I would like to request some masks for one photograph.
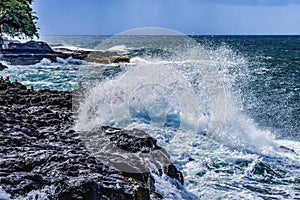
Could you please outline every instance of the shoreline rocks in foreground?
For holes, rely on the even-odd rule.
[[[72,109],[72,93],[68,92],[45,90],[35,91],[17,82],[12,82],[0,78],[0,158],[0,189],[10,195],[11,199],[28,196],[31,192],[36,195],[32,198],[38,197],[35,191],[44,191],[45,195],[50,199],[161,199],[162,195],[155,190],[155,180],[148,164],[155,166],[158,176],[165,174],[177,187],[181,188],[183,183],[183,176],[170,161],[167,152],[156,144],[156,140],[141,130],[125,130],[109,127],[100,127],[94,130],[80,133],[73,130],[74,121]],[[125,154],[130,154],[130,158],[123,159]]]
[[[91,51],[81,50],[71,50],[66,48],[60,47],[56,47],[52,49],[47,43],[39,41],[40,42],[34,41],[29,41],[25,43],[20,43],[12,42],[8,44],[8,49],[4,49],[0,50],[1,60],[5,61],[13,65],[32,65],[38,63],[45,58],[50,60],[53,62],[57,62],[57,58],[61,58],[65,59],[70,58],[84,60],[88,62],[92,62],[104,64],[124,62],[130,62],[130,58],[123,56],[118,55],[116,52]]]

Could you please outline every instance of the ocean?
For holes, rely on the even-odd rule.
[[[70,91],[79,87],[79,82],[88,89],[86,97],[82,99],[75,127],[76,130],[87,130],[97,126],[108,125],[129,129],[136,128],[144,130],[157,140],[159,145],[166,149],[175,165],[184,175],[184,190],[180,191],[164,177],[156,177],[156,189],[167,199],[300,199],[300,36],[187,36],[179,34],[151,35],[140,35],[131,33],[112,36],[42,36],[40,39],[52,45],[60,44],[67,48],[117,51],[121,55],[131,57],[131,63],[96,64],[72,59],[59,59],[56,64],[46,59],[37,64],[28,66],[10,66],[1,73],[28,86],[32,86],[36,89],[53,89]]]

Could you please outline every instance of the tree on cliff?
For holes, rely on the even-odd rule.
[[[35,36],[39,37],[38,36],[38,34],[36,24],[36,20],[38,19],[33,11],[31,7],[33,0],[0,0],[0,40],[3,32],[12,37],[26,38],[25,37],[33,38]]]

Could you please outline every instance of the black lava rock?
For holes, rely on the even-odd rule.
[[[0,64],[0,71],[6,69],[8,67],[6,66],[1,63]]]
[[[36,91],[32,90],[27,90],[25,86],[17,82],[0,79],[0,177],[1,189],[10,194],[12,198],[21,198],[36,190],[43,190],[50,199],[161,199],[162,196],[155,191],[155,180],[152,173],[165,174],[179,184],[183,183],[183,176],[170,161],[167,152],[156,144],[156,140],[141,130],[125,130],[109,127],[103,127],[87,132],[77,132],[73,130],[74,120],[72,106],[72,97],[73,93],[47,90]],[[155,167],[149,169],[149,162]]]

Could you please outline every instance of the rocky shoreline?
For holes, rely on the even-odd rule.
[[[33,198],[38,198],[40,194],[34,192],[43,191],[44,195],[51,199],[162,199],[162,195],[156,191],[154,173],[158,176],[166,176],[178,187],[182,187],[183,181],[183,176],[170,161],[167,152],[156,144],[156,140],[143,131],[137,130],[124,130],[111,127],[100,127],[94,130],[83,133],[76,132],[73,128],[74,122],[74,113],[72,107],[72,97],[80,91],[68,92],[45,90],[36,91],[32,88],[28,88],[20,83],[0,78],[0,85],[0,181],[1,185],[0,192],[5,192],[11,199],[23,197],[33,194]],[[155,166],[150,169],[149,165]]]
[[[79,50],[73,50],[58,46],[59,47],[52,48],[46,43],[41,41],[37,42],[38,41],[29,41],[25,43],[20,43],[12,42],[8,44],[8,48],[0,50],[0,56],[1,60],[5,61],[12,65],[32,65],[38,63],[45,58],[50,60],[53,62],[57,62],[57,58],[65,59],[70,58],[82,60],[89,62],[93,62],[97,63],[106,64],[111,63],[130,62],[130,58],[125,56],[121,56],[114,52],[97,51]],[[0,68],[1,71],[1,65]]]

